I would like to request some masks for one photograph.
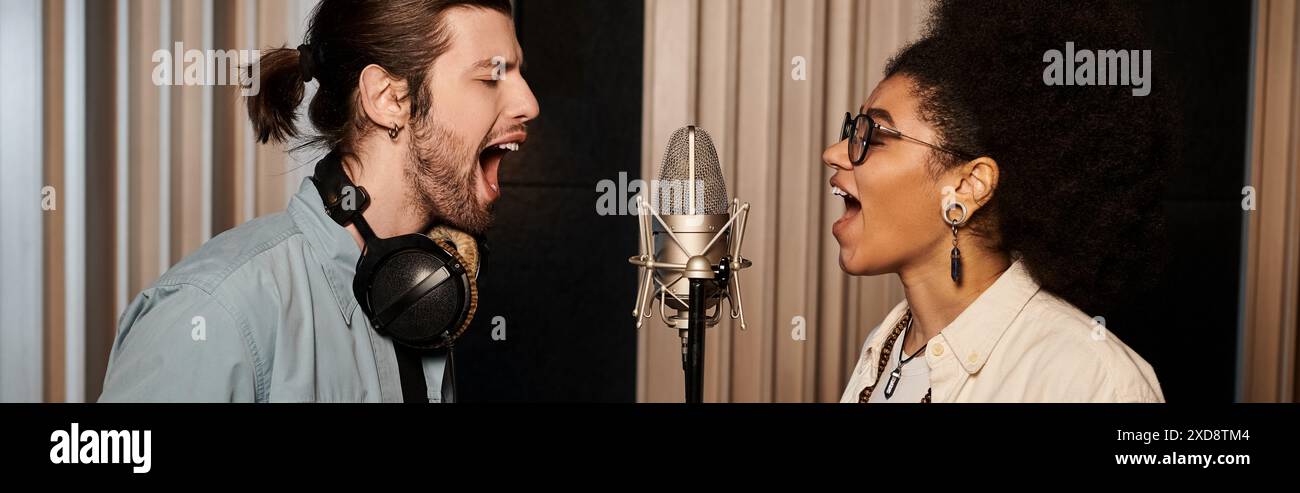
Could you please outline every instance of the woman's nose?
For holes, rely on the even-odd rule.
[[[824,150],[822,157],[823,162],[830,168],[851,171],[853,167],[848,158],[848,139],[845,139],[832,145]]]

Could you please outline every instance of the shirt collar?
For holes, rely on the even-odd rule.
[[[951,323],[939,334],[966,371],[971,374],[978,372],[986,362],[994,346],[1018,316],[1028,302],[1041,289],[1021,260],[1015,260],[1005,272]]]
[[[1028,302],[1040,289],[1039,284],[1034,280],[1021,260],[1015,260],[1005,272],[952,322],[940,332],[936,339],[942,340],[967,373],[973,374],[979,371],[986,362],[994,346],[1017,317]],[[908,306],[905,300],[891,312],[868,344],[867,355],[878,353],[895,325],[906,312]]]
[[[297,226],[303,233],[307,241],[320,256],[320,261],[329,285],[345,323],[350,326],[352,321],[352,315],[358,303],[352,289],[352,281],[355,275],[356,265],[361,253],[354,238],[341,226],[328,216],[324,204],[314,183],[310,178],[305,178],[300,186],[299,190],[290,200],[288,211]]]

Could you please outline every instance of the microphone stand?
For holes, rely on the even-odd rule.
[[[685,403],[703,403],[704,352],[707,327],[718,322],[722,314],[721,300],[725,298],[731,303],[730,318],[739,319],[742,331],[746,328],[740,296],[739,271],[752,266],[752,262],[740,255],[749,205],[734,199],[729,215],[710,215],[670,224],[639,195],[637,201],[640,234],[639,255],[629,258],[629,262],[639,268],[641,281],[638,285],[636,305],[632,311],[638,329],[642,327],[643,320],[651,318],[651,304],[658,297],[660,319],[668,326],[677,330],[682,343],[681,355],[685,382]],[[726,254],[714,266],[705,255],[724,236],[728,238]],[[657,254],[655,237],[661,233],[666,234],[677,248],[666,247]],[[659,278],[660,273],[680,274],[666,285]],[[684,300],[676,287],[680,281],[686,281],[688,291]],[[705,315],[710,304],[717,305],[713,317]],[[670,306],[677,314],[669,318],[665,312]],[[662,231],[656,231],[651,222],[656,222],[663,227]],[[693,235],[684,242],[677,233]],[[738,284],[731,286],[730,281],[734,271]],[[666,261],[660,261],[655,255],[663,255]],[[675,303],[666,301],[670,294]],[[660,287],[654,292],[652,282]]]
[[[685,379],[685,403],[703,403],[703,388],[705,337],[705,330],[708,324],[706,313],[707,298],[715,293],[727,289],[730,273],[730,257],[723,257],[717,267],[712,266],[704,256],[694,256],[687,262],[684,274],[689,283],[688,322],[685,339],[684,367]],[[713,286],[706,286],[707,282]]]
[[[687,351],[685,355],[685,403],[703,403],[703,388],[705,329],[705,314],[704,285],[705,279],[693,278],[689,280],[689,316],[687,332]]]

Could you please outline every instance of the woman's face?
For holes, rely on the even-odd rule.
[[[854,275],[873,275],[895,272],[915,259],[935,258],[928,255],[945,255],[951,240],[951,232],[941,218],[945,176],[935,177],[930,168],[931,149],[923,144],[874,132],[865,161],[856,167],[850,162],[847,139],[824,150],[823,161],[836,171],[829,183],[849,195],[844,198],[846,209],[841,218],[833,224],[832,231],[840,246],[840,266],[847,273]],[[910,79],[906,76],[897,75],[880,82],[866,102],[862,110],[880,124],[925,142],[938,142],[936,132],[920,118]],[[959,180],[954,179],[950,186],[958,185]]]

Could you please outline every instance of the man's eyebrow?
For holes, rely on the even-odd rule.
[[[866,114],[876,120],[881,121],[887,124],[891,127],[896,126],[890,114],[887,110],[875,107],[866,110]]]
[[[488,70],[496,68],[498,65],[498,61],[504,61],[506,68],[513,66],[511,62],[503,57],[496,56],[487,58],[478,61],[471,65],[471,70]]]
[[[498,65],[498,61],[504,61],[504,68],[507,72],[512,68],[518,66],[522,72],[526,66],[522,58],[517,62],[512,61],[504,57],[498,55],[493,57],[483,59],[471,65],[470,70],[471,72],[479,70],[494,70]]]

